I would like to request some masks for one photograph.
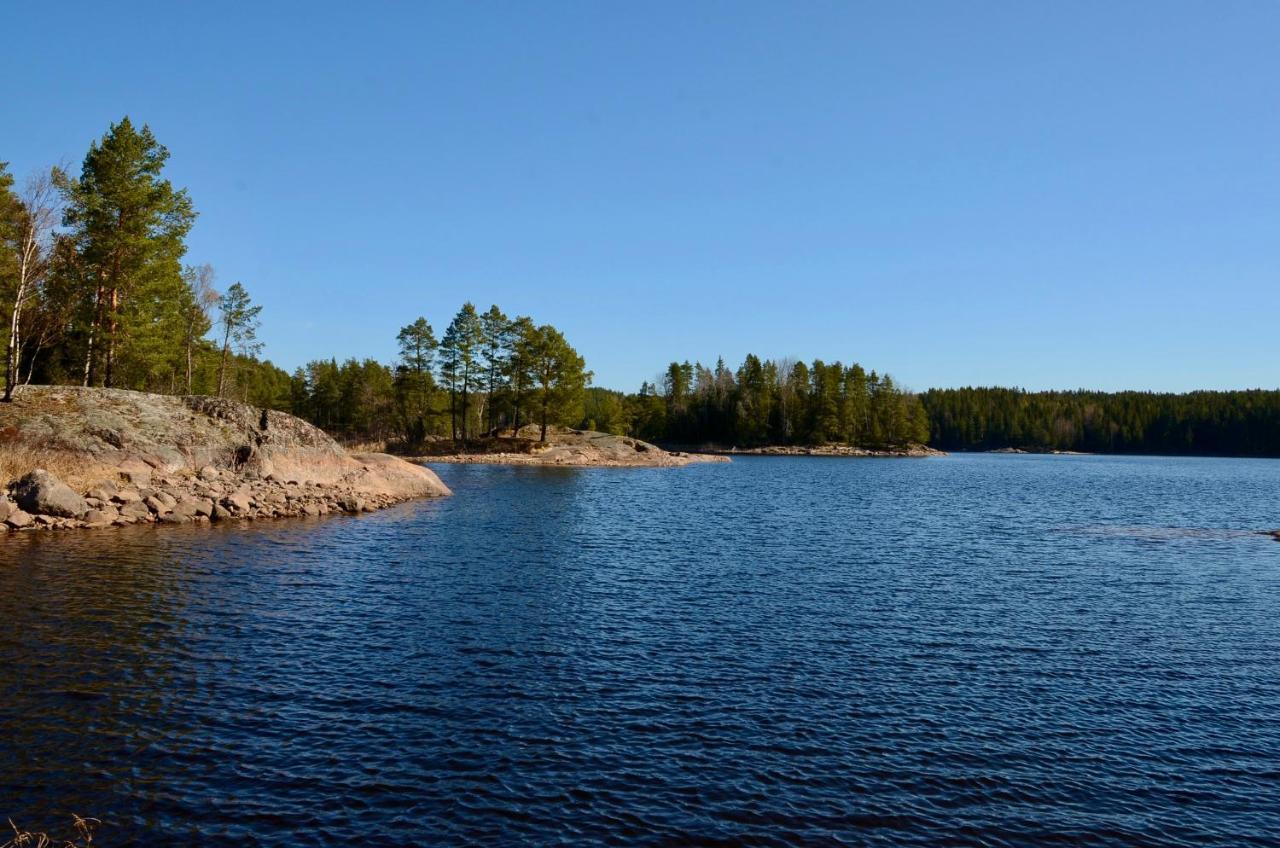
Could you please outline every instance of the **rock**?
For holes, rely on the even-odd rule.
[[[134,459],[126,459],[119,464],[119,470],[121,474],[132,486],[145,486],[150,484],[152,476],[152,470],[150,466],[140,460]]]
[[[15,485],[13,491],[18,506],[26,512],[43,515],[76,518],[81,517],[90,509],[84,499],[56,477],[43,469],[36,469],[23,477]]]
[[[86,498],[94,498],[103,502],[110,501],[118,492],[118,487],[113,483],[106,481],[95,486],[86,493]]]
[[[223,505],[236,512],[244,513],[249,511],[252,505],[252,500],[248,494],[241,490],[232,493],[224,497],[221,502]]]
[[[148,507],[142,501],[133,501],[125,504],[120,508],[120,516],[136,520],[150,519],[151,513]]]
[[[175,503],[172,509],[171,515],[185,517],[188,519],[192,519],[199,515],[208,515],[208,508],[202,510],[203,503],[193,498],[183,498]]]
[[[171,507],[160,500],[154,495],[149,495],[143,499],[143,503],[151,513],[158,515],[164,515],[171,511]]]
[[[341,509],[348,513],[359,513],[365,509],[365,503],[363,499],[351,494],[340,497],[338,504]]]
[[[91,509],[84,517],[85,523],[90,526],[106,526],[112,523],[120,516],[113,510],[109,513],[100,509]]]
[[[0,405],[0,429],[24,450],[49,451],[50,461],[88,472],[96,482],[83,495],[52,486],[63,465],[46,465],[56,476],[34,488],[58,493],[61,503],[42,506],[36,514],[9,499],[0,500],[0,523],[22,511],[18,524],[56,528],[155,521],[157,516],[174,514],[200,520],[234,516],[246,519],[336,512],[341,498],[349,511],[365,511],[410,498],[444,496],[450,491],[424,466],[382,454],[351,455],[321,430],[291,416],[225,399],[163,396],[122,390],[59,386],[26,386],[18,403]]]
[[[26,512],[20,509],[14,509],[5,520],[6,525],[14,529],[20,529],[31,525],[34,520],[32,516]]]
[[[158,522],[168,524],[185,524],[193,522],[193,515],[185,514],[174,511],[157,517]]]

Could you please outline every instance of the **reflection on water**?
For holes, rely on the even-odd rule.
[[[0,812],[30,826],[63,823],[72,811],[104,818],[103,844],[328,844],[595,843],[1244,845],[1280,842],[1280,545],[1254,531],[1280,525],[1280,461],[977,456],[918,461],[739,458],[731,465],[649,470],[440,467],[456,496],[355,518],[20,536],[0,541]]]

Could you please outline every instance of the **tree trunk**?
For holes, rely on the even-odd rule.
[[[193,392],[193,341],[190,336],[190,329],[188,332],[188,339],[186,347],[186,393],[190,396]]]
[[[118,287],[112,287],[111,292],[109,313],[107,345],[104,368],[104,387],[111,388],[114,384],[114,370],[116,353],[117,335],[119,327],[118,319],[119,291]]]
[[[12,402],[12,394],[18,378],[18,358],[20,350],[19,328],[22,305],[25,296],[29,267],[27,253],[25,249],[19,272],[19,278],[12,309],[6,355],[5,386],[2,401]]]
[[[227,333],[224,337],[224,341],[219,368],[218,387],[218,397],[224,397],[226,372],[229,352],[229,329]]]
[[[471,369],[462,370],[462,446],[466,448],[467,440],[467,383],[471,383]]]
[[[96,377],[95,344],[98,329],[101,323],[101,316],[103,289],[99,285],[95,292],[93,316],[90,322],[83,376],[83,384],[86,388],[93,383]]]

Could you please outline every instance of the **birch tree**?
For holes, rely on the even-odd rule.
[[[0,182],[0,190],[9,196],[3,201],[4,236],[9,246],[11,271],[5,287],[4,298],[7,314],[7,331],[5,351],[5,382],[2,402],[10,402],[15,387],[18,383],[24,340],[24,311],[35,298],[48,270],[54,233],[61,213],[59,193],[54,185],[60,171],[53,169],[31,176],[20,196],[13,195],[11,188]],[[0,171],[0,180],[6,179],[12,185],[12,178]]]
[[[185,362],[185,385],[187,394],[192,394],[196,352],[202,340],[212,327],[211,312],[221,299],[215,287],[215,272],[210,264],[184,268],[184,287],[181,309],[183,323]]]

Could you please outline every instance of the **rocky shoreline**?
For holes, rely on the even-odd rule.
[[[58,387],[23,387],[12,404],[0,405],[0,482],[12,478],[0,496],[0,528],[13,531],[116,527],[137,524],[179,524],[361,513],[417,498],[449,495],[450,491],[431,470],[385,454],[349,454],[319,429],[291,416],[219,398],[163,396],[117,390]]]
[[[746,455],[769,456],[804,456],[870,458],[919,458],[941,456],[947,456],[946,452],[923,445],[913,444],[895,448],[881,449],[869,449],[845,445],[799,446],[767,446],[751,448],[708,448],[702,449],[704,453],[725,456]]]
[[[509,438],[488,438],[476,441],[463,451],[454,443],[443,443],[437,446],[437,452],[413,456],[413,461],[427,463],[525,465],[579,467],[682,467],[697,463],[729,462],[729,457],[682,451],[668,451],[650,443],[628,437],[590,431],[556,427],[549,433],[547,442],[542,442],[535,436],[536,428],[522,429],[520,436]]]
[[[148,470],[123,471],[120,482],[105,479],[81,495],[43,468],[32,471],[11,486],[12,500],[0,493],[0,522],[10,530],[96,528],[154,523],[182,524],[368,512],[411,499],[387,493],[362,493],[351,487],[268,477],[246,477],[207,466],[194,473],[153,475]]]

